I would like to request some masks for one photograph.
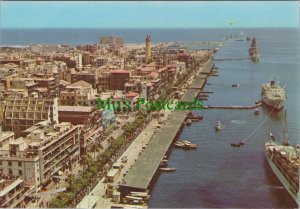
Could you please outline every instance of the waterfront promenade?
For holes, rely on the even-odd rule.
[[[167,120],[165,125],[161,128],[159,132],[155,134],[153,138],[142,154],[138,159],[134,165],[129,171],[125,177],[123,182],[119,185],[119,189],[122,194],[127,194],[132,191],[143,191],[147,190],[161,162],[173,141],[177,136],[178,132],[182,125],[188,111],[173,111]],[[182,101],[191,101],[191,99],[195,98],[199,90],[203,88],[206,79],[202,75],[201,78],[196,71],[196,75],[191,79],[193,80],[190,86],[197,87],[191,89],[187,88],[186,92],[181,100]],[[204,67],[199,69],[200,73],[203,72],[210,72],[213,66],[213,62],[208,61]]]
[[[117,185],[122,179],[124,174],[128,172],[129,169],[133,166],[135,162],[138,158],[143,147],[151,140],[154,133],[157,129],[158,124],[159,126],[159,121],[165,121],[169,116],[171,112],[170,110],[164,110],[164,116],[156,119],[153,119],[146,127],[137,137],[123,154],[119,157],[118,162],[122,157],[126,156],[128,160],[122,169],[120,174],[113,184],[113,186]],[[105,177],[103,177],[96,186],[93,190],[91,190],[89,194],[85,196],[82,200],[77,206],[77,208],[91,208],[94,206],[97,208],[110,208],[111,202],[111,198],[105,198],[105,192],[107,185],[105,182]]]

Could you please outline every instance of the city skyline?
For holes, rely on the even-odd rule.
[[[108,2],[7,2],[1,2],[1,18],[0,23],[2,29],[9,29],[20,28],[24,29],[47,28],[258,28],[265,27],[269,28],[280,27],[286,27],[299,28],[299,5],[297,1],[279,2],[210,2]]]

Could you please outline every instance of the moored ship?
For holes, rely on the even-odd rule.
[[[299,171],[300,167],[299,163],[300,145],[293,146],[288,143],[286,139],[286,126],[284,132],[284,141],[282,144],[275,142],[273,137],[269,142],[265,142],[265,152],[267,160],[273,172],[290,195],[298,205],[300,205],[299,184]]]
[[[284,106],[284,105],[286,98],[284,88],[279,85],[279,82],[277,82],[273,80],[271,80],[270,83],[267,83],[262,85],[261,94],[261,98],[263,103],[268,106],[275,109],[276,110],[281,110]]]
[[[257,62],[258,62],[259,58],[260,58],[260,54],[259,52],[257,43],[255,38],[253,38],[251,44],[250,48],[249,49],[249,54],[252,60],[252,61]]]

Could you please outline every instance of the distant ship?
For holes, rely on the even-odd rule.
[[[274,137],[271,137],[270,141],[265,143],[265,152],[267,160],[272,170],[279,180],[284,187],[297,204],[300,205],[299,184],[299,171],[300,167],[299,160],[300,149],[300,145],[293,146],[288,144],[286,137],[286,123],[285,121],[284,136],[284,143],[280,144],[274,141]]]
[[[264,84],[262,85],[261,94],[261,98],[263,103],[268,106],[275,109],[276,110],[281,110],[284,106],[284,105],[286,98],[284,88],[281,87],[277,81],[271,80],[270,83]]]
[[[253,38],[252,41],[251,45],[249,49],[249,54],[252,60],[252,61],[257,62],[258,62],[259,58],[260,58],[260,54],[258,48],[257,42],[255,38]]]
[[[240,32],[239,36],[236,36],[239,38],[235,41],[246,41],[246,37],[245,37],[243,32]]]

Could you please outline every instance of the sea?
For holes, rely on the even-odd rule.
[[[281,85],[285,85],[287,99],[284,111],[274,112],[264,106],[259,107],[261,115],[254,115],[253,109],[247,110],[200,110],[196,113],[204,116],[203,120],[183,129],[178,139],[187,139],[198,146],[196,150],[184,150],[171,148],[168,158],[169,162],[168,166],[176,168],[174,173],[162,173],[154,180],[149,207],[154,208],[296,208],[297,206],[271,170],[266,160],[264,152],[264,144],[269,138],[270,130],[275,136],[276,140],[282,141],[284,122],[286,111],[288,140],[293,144],[300,144],[300,110],[300,90],[300,30],[288,28],[258,29],[242,29],[14,29],[0,31],[0,46],[27,46],[33,43],[78,45],[98,43],[100,36],[109,35],[123,36],[126,43],[144,43],[146,34],[150,34],[152,43],[167,42],[190,43],[196,41],[221,41],[226,36],[244,34],[257,40],[261,56],[259,62],[255,63],[248,59],[240,60],[225,60],[236,58],[247,58],[250,42],[233,39],[227,40],[217,53],[214,59],[226,59],[222,61],[216,61],[214,66],[218,68],[219,76],[209,77],[204,90],[214,91],[204,103],[206,105],[252,105],[256,100],[260,99],[261,85],[273,79],[280,81]],[[231,147],[230,143],[248,138],[245,145],[240,148]],[[215,131],[214,127],[216,120],[221,120],[225,127],[219,132]],[[232,84],[240,83],[240,88],[232,88]]]

